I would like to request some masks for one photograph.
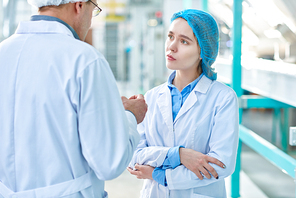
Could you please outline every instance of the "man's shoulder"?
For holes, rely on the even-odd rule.
[[[78,49],[80,53],[86,54],[91,57],[98,59],[102,59],[103,58],[104,60],[104,56],[93,46],[83,41],[75,39],[75,43],[77,46],[77,51]]]

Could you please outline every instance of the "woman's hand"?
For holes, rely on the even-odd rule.
[[[127,169],[131,174],[136,176],[139,179],[153,179],[152,176],[152,172],[153,172],[155,168],[148,165],[140,165],[136,164],[135,167],[136,170],[134,170],[129,167]]]
[[[197,177],[201,180],[204,178],[201,174],[202,172],[206,178],[210,179],[211,177],[210,173],[217,179],[218,179],[218,175],[214,168],[210,165],[209,166],[209,162],[213,163],[221,167],[221,168],[225,168],[225,165],[221,162],[215,158],[205,155],[192,149],[182,148],[181,147],[179,151],[180,155],[180,159],[181,163],[182,164],[191,171],[195,173]]]

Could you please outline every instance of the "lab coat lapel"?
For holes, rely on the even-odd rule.
[[[185,102],[178,113],[174,121],[174,123],[184,114],[198,101],[197,98],[196,94],[194,90],[192,90]]]
[[[212,82],[212,80],[211,80],[204,75],[202,77],[196,85],[194,89],[191,92],[183,105],[177,115],[174,121],[174,123],[184,114],[190,109],[198,102],[197,93],[198,92],[205,94],[209,88]]]
[[[172,109],[172,103],[171,94],[169,88],[166,86],[164,86],[159,93],[160,94],[156,102],[160,110],[162,117],[163,117],[166,124],[169,130],[169,131],[173,131],[173,126]]]

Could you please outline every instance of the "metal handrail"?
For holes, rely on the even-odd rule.
[[[242,142],[251,148],[276,166],[284,172],[288,174],[290,176],[295,179],[295,174],[296,160],[275,146],[274,145],[244,126],[240,125],[239,132],[239,137]]]

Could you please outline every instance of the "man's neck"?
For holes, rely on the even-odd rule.
[[[41,11],[40,10],[39,15],[43,15],[50,16],[58,18],[63,21],[69,25],[73,28],[73,24],[72,20],[67,19],[69,18],[68,15],[61,14],[62,9],[60,12],[60,10],[56,11],[57,10],[51,10],[49,9],[45,11]]]

